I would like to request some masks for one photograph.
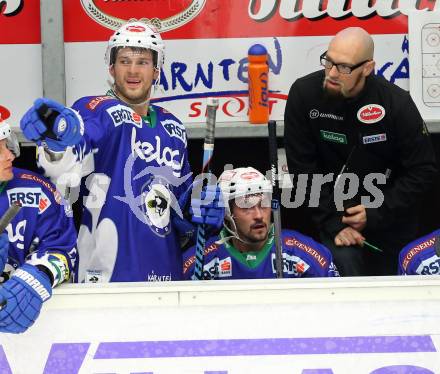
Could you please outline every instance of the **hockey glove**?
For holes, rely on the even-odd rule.
[[[84,126],[81,118],[77,112],[58,103],[50,99],[40,98],[35,101],[33,106],[25,113],[20,122],[20,126],[25,137],[40,146],[44,140],[49,149],[55,152],[63,152],[68,146],[72,146],[77,144],[81,141],[84,130]]]
[[[222,227],[225,213],[224,205],[220,188],[216,184],[203,187],[199,198],[194,196],[192,197],[190,209],[191,219],[193,223],[209,225],[211,230],[218,230]]]
[[[7,263],[8,257],[9,245],[9,241],[8,234],[4,233],[0,235],[0,275],[3,271],[6,263]]]
[[[40,312],[43,302],[49,299],[52,294],[52,287],[48,276],[33,265],[25,264],[15,271],[12,276],[0,289],[0,332],[17,333],[21,333],[27,330],[36,320]]]

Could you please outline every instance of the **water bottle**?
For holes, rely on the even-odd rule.
[[[266,48],[260,44],[255,44],[248,50],[248,72],[249,94],[249,122],[252,124],[266,124],[269,119],[269,108],[268,95],[269,97],[268,80],[269,69],[268,64],[268,56]]]

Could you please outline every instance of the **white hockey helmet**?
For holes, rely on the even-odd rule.
[[[16,136],[12,131],[10,126],[7,122],[3,121],[0,120],[0,140],[6,139],[6,145],[9,150],[17,157],[20,155],[20,149],[18,140]]]
[[[230,170],[226,170],[219,176],[218,184],[221,190],[223,198],[225,202],[225,218],[230,221],[233,219],[230,207],[230,201],[241,197],[245,197],[250,195],[265,194],[272,194],[272,186],[269,180],[259,171],[252,167],[242,167]]]
[[[115,56],[112,52],[115,48],[122,47],[143,48],[152,50],[156,56],[156,67],[159,71],[164,63],[164,55],[165,45],[159,33],[155,27],[142,20],[131,19],[126,23],[124,24],[113,34],[109,40],[105,56],[105,61],[108,66],[113,65]]]

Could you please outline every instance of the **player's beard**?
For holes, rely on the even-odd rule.
[[[351,89],[349,90],[346,89],[345,83],[340,81],[335,82],[339,84],[339,88],[330,88],[326,85],[330,79],[330,78],[326,77],[324,78],[323,83],[323,89],[324,93],[327,98],[337,100],[341,100],[346,99],[352,96],[351,93],[353,89],[357,87],[360,82],[362,78],[362,74],[359,74],[356,79]]]
[[[260,224],[264,223],[265,225],[265,230],[261,233],[257,233],[252,230],[253,225],[250,226],[248,231],[247,233],[239,232],[239,237],[246,241],[246,242],[254,244],[263,243],[267,240],[269,232],[269,229],[267,225],[263,222],[258,222],[258,224]]]
[[[135,105],[139,105],[144,103],[148,101],[150,96],[152,86],[148,87],[146,86],[142,86],[141,89],[135,90],[135,91],[127,89],[124,84],[122,84],[115,80],[114,88],[113,88],[117,96],[122,100],[128,104]]]

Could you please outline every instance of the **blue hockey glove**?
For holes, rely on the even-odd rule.
[[[0,332],[17,333],[21,333],[27,330],[36,320],[40,312],[43,302],[49,299],[52,294],[52,287],[48,276],[33,265],[25,264],[15,271],[10,279],[4,283],[3,287],[0,288]]]
[[[221,228],[223,224],[225,212],[221,191],[219,187],[215,184],[202,187],[200,198],[193,197],[191,201],[190,211],[192,222],[199,224],[207,224],[212,229],[217,230]]]
[[[5,233],[4,233],[0,235],[0,275],[3,271],[6,263],[8,259],[9,243],[9,239],[7,234]]]
[[[53,100],[44,98],[40,98],[35,101],[33,106],[25,113],[20,122],[20,126],[24,136],[30,140],[35,142],[40,146],[44,140],[49,149],[56,152],[64,151],[66,147],[78,144],[81,140],[84,132],[84,128],[81,117],[75,111],[60,104]]]

